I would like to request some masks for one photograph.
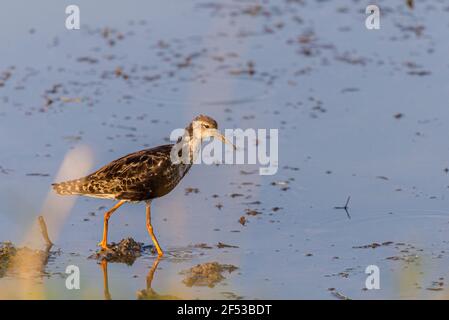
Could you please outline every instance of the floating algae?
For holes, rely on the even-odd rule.
[[[230,273],[238,269],[236,266],[227,264],[220,264],[217,262],[208,262],[210,263],[199,264],[193,267],[188,270],[183,271],[180,273],[186,276],[183,282],[186,286],[190,287],[195,286],[207,286],[211,288],[225,279],[225,277],[221,274],[226,271]]]

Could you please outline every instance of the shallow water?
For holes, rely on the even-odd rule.
[[[37,3],[10,0],[0,15],[0,73],[9,70],[11,77],[0,88],[0,240],[21,243],[42,209],[66,154],[83,146],[91,152],[92,170],[127,153],[165,143],[172,129],[184,127],[197,114],[204,113],[216,118],[221,128],[279,128],[279,170],[275,176],[258,176],[257,165],[195,166],[173,192],[153,203],[154,228],[167,255],[159,264],[150,287],[163,298],[313,298],[336,299],[335,292],[350,298],[447,298],[448,231],[449,151],[445,129],[449,118],[448,25],[449,6],[443,1],[420,1],[412,11],[401,2],[381,1],[381,30],[369,32],[364,25],[364,6],[358,1],[213,1],[139,1],[133,6],[103,1],[78,1],[81,11],[81,31],[67,31],[64,26],[66,4],[48,0]],[[89,259],[101,236],[102,214],[112,201],[78,198],[63,219],[59,230],[48,228],[58,252],[48,263],[44,277],[33,280],[33,291],[41,292],[40,298],[104,299],[104,273],[96,260]],[[108,263],[109,294],[112,299],[135,299],[138,290],[146,289],[146,279],[156,257],[147,252],[132,265]],[[129,237],[151,244],[144,225],[144,204],[127,204],[110,219],[110,242]],[[201,263],[214,261],[239,267],[214,288],[184,285],[182,271]],[[64,268],[73,264],[81,268],[81,290],[66,290]],[[365,290],[365,267],[377,264],[381,273],[381,290]],[[2,295],[33,297],[27,292],[16,292],[17,278],[9,276],[0,279]],[[348,213],[333,207],[342,205],[350,195]],[[249,61],[254,63],[255,75],[244,73]],[[247,216],[245,209],[259,210],[261,215]],[[219,241],[239,248],[216,248]],[[185,188],[198,188],[200,192],[186,194]],[[243,226],[238,221],[242,215],[249,221]],[[357,248],[375,243],[381,245],[374,248]]]

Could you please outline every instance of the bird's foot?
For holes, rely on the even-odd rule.
[[[164,254],[164,252],[158,247],[156,247],[157,255],[158,253],[158,258],[161,258]]]

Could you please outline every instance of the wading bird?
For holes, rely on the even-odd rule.
[[[226,143],[232,144],[219,132],[217,122],[208,116],[200,115],[193,120],[187,127],[183,136],[179,138],[176,144],[163,145],[149,149],[142,150],[125,156],[113,161],[92,174],[79,179],[53,184],[54,190],[61,195],[79,195],[97,198],[119,200],[104,216],[103,238],[99,244],[103,249],[107,249],[108,221],[111,215],[126,202],[146,202],[146,226],[159,256],[163,256],[163,252],[153,231],[151,220],[151,201],[167,194],[172,191],[190,169],[199,152],[200,147],[204,138],[215,137]]]

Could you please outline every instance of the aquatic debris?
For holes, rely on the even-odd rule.
[[[61,96],[60,99],[61,102],[68,103],[79,103],[81,102],[81,98],[79,97],[71,97]]]
[[[44,173],[27,173],[26,176],[35,177],[48,177],[51,175]]]
[[[292,178],[287,179],[289,180],[281,181],[274,181],[270,183],[270,185],[275,186],[279,186],[281,189],[281,191],[286,191],[290,189],[290,187],[288,185],[291,183],[289,182],[295,180]]]
[[[366,245],[358,246],[353,246],[352,249],[375,249],[381,247],[392,247],[400,252],[396,255],[386,257],[385,260],[394,261],[402,261],[408,263],[420,263],[420,256],[424,250],[415,247],[413,245],[400,242],[385,241],[381,243],[375,242]]]
[[[361,91],[360,90],[359,88],[351,87],[347,87],[349,88],[345,88],[341,90],[341,93],[349,93]]]
[[[391,256],[384,259],[387,259],[385,260],[398,261],[402,261],[408,263],[418,263],[421,261],[420,256],[414,253],[407,253],[401,252],[402,255]]]
[[[197,245],[196,243],[193,247],[195,248],[204,249],[211,249],[213,248],[205,243],[199,243]]]
[[[335,57],[336,60],[339,61],[353,65],[361,65],[363,66],[367,64],[367,59],[366,59],[362,57],[352,56],[350,53],[346,52],[343,54]]]
[[[186,286],[190,287],[195,286],[207,286],[212,288],[226,278],[221,274],[226,271],[230,273],[238,269],[236,266],[228,264],[220,264],[217,262],[209,262],[207,263],[199,264],[193,267],[188,270],[183,271],[179,273],[186,276],[183,282]]]
[[[348,218],[350,219],[351,217],[348,210],[349,209],[348,205],[351,198],[349,195],[344,206],[336,206],[333,208],[338,210],[342,209],[345,210],[346,213]]]
[[[251,5],[246,8],[243,9],[242,12],[244,14],[252,16],[256,16],[262,13],[263,12],[263,8],[261,5],[257,4],[253,5]]]
[[[115,76],[118,78],[120,78],[120,77],[124,79],[124,80],[128,80],[129,79],[129,75],[125,73],[124,72],[122,68],[120,67],[116,67],[116,69],[114,71]]]
[[[43,107],[39,109],[41,113],[42,112],[46,112],[50,109],[49,108],[58,98],[53,95],[59,94],[61,90],[64,90],[63,85],[59,83],[53,85],[50,89],[46,89],[44,92],[43,97],[45,101]]]
[[[262,203],[262,202],[257,200],[257,201],[248,202],[244,202],[243,204],[250,205],[261,205]],[[241,184],[243,185],[246,183]]]
[[[250,216],[254,216],[262,214],[260,211],[249,209],[245,209],[245,213]]]
[[[243,69],[233,70],[230,71],[230,74],[235,75],[239,75],[246,74],[250,76],[253,76],[256,72],[254,67],[254,63],[251,61],[250,60],[247,64],[247,68]]]
[[[440,291],[444,290],[444,279],[445,278],[441,277],[437,280],[439,281],[432,281],[432,282],[431,286],[427,287],[426,290],[431,291]]]
[[[331,274],[326,274],[325,277],[334,277],[349,278],[350,275],[355,273],[359,267],[349,267],[340,272]]]
[[[219,203],[214,206],[220,210],[223,208],[223,204]]]
[[[243,175],[249,175],[254,174],[258,172],[258,170],[249,171],[241,170],[240,169],[240,174]]]
[[[186,68],[192,65],[192,60],[195,58],[200,57],[202,53],[200,52],[196,52],[198,53],[193,53],[184,58],[185,59],[181,62],[177,64],[177,66],[179,69]]]
[[[419,25],[405,26],[400,24],[396,24],[397,27],[403,32],[409,32],[414,33],[416,37],[421,37],[425,28],[423,25]]]
[[[217,247],[218,248],[239,248],[238,246],[230,245],[220,242],[218,242]]]
[[[20,267],[22,269],[21,272],[25,273],[36,272],[38,273],[43,271],[42,269],[46,264],[48,260],[50,252],[48,251],[31,249],[27,247],[18,248],[14,246],[14,244],[8,241],[0,243],[0,278],[4,277],[8,272],[13,272]],[[36,261],[39,263],[22,263],[25,261]]]
[[[230,194],[230,197],[233,198],[239,197],[243,197],[245,195],[238,193],[234,193]]]
[[[299,171],[300,169],[299,167],[287,166],[287,165],[283,167],[283,169],[288,170],[295,171]]]
[[[12,172],[12,170],[5,168],[1,166],[0,167],[0,173],[7,175],[8,174],[11,172]]]
[[[84,62],[90,64],[94,64],[98,63],[98,59],[89,57],[85,56],[87,57],[79,57],[77,60],[77,62],[82,62],[80,63]]]
[[[426,70],[420,70],[416,71],[409,71],[408,74],[414,76],[426,76],[431,74],[431,72]]]
[[[330,291],[332,295],[338,299],[343,300],[351,300],[350,298],[344,295],[339,292],[334,288],[329,288],[328,291]]]
[[[48,249],[52,247],[50,246],[53,246],[53,242],[49,238],[47,226],[43,217],[44,216],[38,216],[38,221],[41,233],[42,236],[45,242]]]
[[[62,138],[65,138],[63,139],[69,142],[70,143],[74,143],[78,142],[82,140],[82,137],[79,135],[74,135],[70,136],[66,136]]]
[[[42,236],[46,244],[46,250],[29,249],[28,247],[16,248],[13,243],[8,241],[0,243],[0,278],[4,277],[7,272],[13,272],[17,271],[22,274],[26,274],[34,272],[42,273],[49,260],[50,256],[56,253],[50,251],[53,245],[48,235],[47,227],[43,217],[39,215],[38,220]]]
[[[221,292],[221,293],[226,299],[235,300],[241,300],[245,298],[242,296],[240,296],[232,292]]]
[[[410,70],[406,73],[413,76],[426,76],[431,74],[431,72],[427,70],[423,69],[423,67],[412,61],[406,61],[404,64],[405,67],[409,69]]]
[[[12,256],[16,255],[17,250],[13,245],[11,242],[3,242],[0,247],[0,278],[4,276],[9,266],[9,262],[10,262]]]
[[[118,41],[122,41],[125,37],[123,33],[116,30],[112,28],[106,27],[104,27],[100,32],[102,38],[104,38],[107,44],[111,47],[113,47],[116,43]]]
[[[388,246],[394,243],[390,241],[385,241],[387,242],[378,243],[374,242],[370,244],[359,246],[354,246],[351,248],[358,249],[365,249],[369,248],[374,249],[378,247],[387,246]]]
[[[188,195],[192,193],[197,194],[199,193],[199,189],[197,188],[187,187],[189,188],[185,188],[185,195]]]
[[[3,87],[7,81],[11,78],[12,74],[12,68],[11,70],[7,70],[0,73],[0,87]]]
[[[125,263],[131,266],[137,258],[140,257],[147,247],[142,243],[138,243],[132,238],[122,239],[119,243],[113,243],[109,245],[108,249],[101,249],[89,257],[90,259],[105,260],[108,262]],[[154,250],[153,246],[147,246],[151,248],[152,253],[154,253]]]

